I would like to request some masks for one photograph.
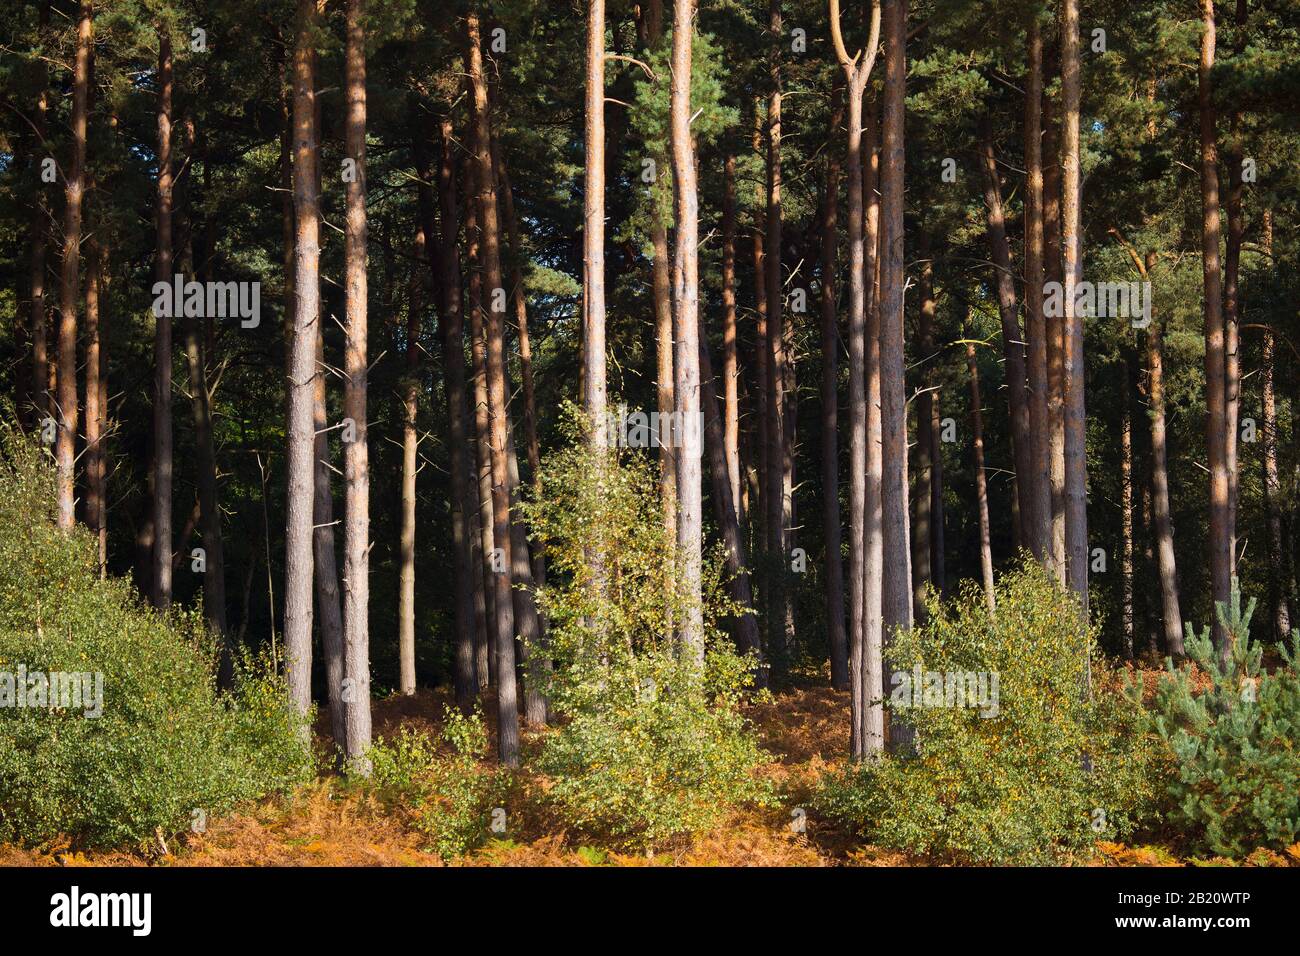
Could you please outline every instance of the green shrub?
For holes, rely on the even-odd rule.
[[[1230,660],[1220,662],[1207,627],[1199,634],[1187,624],[1185,646],[1189,657],[1210,679],[1210,687],[1196,691],[1189,668],[1175,669],[1171,661],[1158,689],[1150,720],[1176,762],[1176,773],[1168,785],[1170,821],[1181,826],[1196,848],[1224,856],[1241,857],[1262,846],[1282,850],[1300,839],[1300,646],[1300,631],[1291,632],[1290,647],[1280,646],[1284,662],[1271,675],[1262,666],[1262,646],[1249,638],[1249,625],[1256,605],[1253,598],[1243,614],[1238,586],[1234,578],[1230,601],[1216,603],[1219,622],[1234,642]]]
[[[37,707],[0,706],[0,840],[41,845],[62,835],[85,847],[140,845],[186,830],[241,801],[288,789],[311,776],[314,764],[282,685],[262,660],[242,659],[233,692],[223,695],[215,690],[213,647],[197,612],[160,615],[142,606],[126,582],[99,579],[93,540],[81,526],[65,533],[55,527],[53,476],[41,453],[9,426],[0,426],[0,703],[22,667],[28,673],[29,702],[33,674],[102,674],[102,713],[87,717],[98,707]]]
[[[405,727],[391,742],[380,737],[369,753],[374,768],[370,784],[385,804],[399,805],[412,814],[416,828],[430,840],[430,848],[446,860],[480,847],[489,839],[492,810],[503,802],[509,779],[506,772],[484,762],[488,752],[488,738],[481,714],[466,715],[447,707],[444,725],[436,739]]]
[[[1125,838],[1147,813],[1155,795],[1153,737],[1139,732],[1141,715],[1125,695],[1108,689],[1114,682],[1092,661],[1093,694],[1086,700],[1081,692],[1096,632],[1082,625],[1075,601],[1033,563],[1002,578],[997,589],[997,614],[989,614],[981,590],[967,585],[953,602],[928,601],[928,623],[899,635],[885,656],[914,683],[918,669],[924,691],[954,686],[949,674],[984,674],[984,706],[952,706],[939,690],[912,707],[901,683],[891,688],[891,718],[903,717],[915,730],[915,752],[861,763],[826,780],[817,805],[879,846],[973,863],[1050,863],[1068,859],[1098,839]]]
[[[548,654],[556,663],[546,689],[561,726],[546,737],[538,767],[552,779],[548,796],[577,830],[623,847],[652,848],[673,837],[705,831],[731,808],[750,801],[767,802],[771,791],[754,773],[766,760],[738,707],[752,685],[754,662],[733,652],[719,622],[738,611],[725,596],[721,554],[706,555],[702,598],[690,595],[681,587],[673,541],[664,531],[655,475],[643,457],[596,451],[577,441],[547,460],[540,496],[525,508],[535,534],[545,542],[549,584],[539,592],[539,605],[548,620]],[[673,636],[673,621],[682,621],[695,600],[702,601],[707,646],[703,664],[682,653]],[[603,585],[591,579],[592,553],[600,554]]]

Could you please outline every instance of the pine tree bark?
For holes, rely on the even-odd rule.
[[[975,344],[968,328],[966,334],[966,354],[970,380],[972,440],[979,531],[981,578],[987,604],[991,613],[996,610],[995,586],[991,546],[991,531],[988,501],[987,478],[985,472],[982,401]]]
[[[345,316],[346,326],[344,412],[355,428],[355,439],[344,443],[345,494],[343,596],[345,755],[351,771],[367,776],[371,768],[366,752],[371,744],[369,620],[369,470],[367,426],[367,334],[366,83],[364,0],[348,0],[346,8],[345,80],[346,93],[345,152],[355,162],[355,175],[345,183]]]
[[[450,114],[440,118],[440,161],[438,173],[438,194],[441,230],[439,238],[438,261],[442,299],[438,331],[449,422],[451,482],[453,502],[453,543],[458,562],[454,573],[458,619],[454,678],[457,703],[463,713],[470,713],[479,685],[476,681],[476,637],[481,633],[485,636],[477,645],[486,649],[486,610],[483,592],[482,564],[474,548],[475,517],[478,507],[469,443],[471,439],[464,357],[461,270],[458,240],[459,233],[453,149],[454,134]]]
[[[781,265],[783,227],[781,141],[782,88],[780,51],[782,24],[780,0],[769,0],[768,31],[771,42],[769,58],[769,93],[767,119],[767,172],[765,254],[765,274],[767,307],[766,342],[768,360],[766,442],[768,449],[768,469],[766,487],[767,538],[770,576],[767,606],[768,639],[772,654],[783,662],[791,634],[787,634],[789,591],[787,577],[788,533],[791,522],[789,489],[792,484],[792,451],[786,444],[786,368],[784,300]]]
[[[1216,134],[1216,116],[1213,98],[1212,75],[1216,49],[1216,32],[1213,0],[1200,0],[1202,27],[1198,73],[1198,101],[1200,116],[1203,281],[1204,295],[1207,454],[1210,475],[1209,490],[1210,511],[1209,534],[1211,597],[1215,603],[1228,601],[1232,575],[1233,551],[1231,535],[1228,410],[1225,326],[1220,251],[1220,213]],[[1214,639],[1222,658],[1228,661],[1231,651],[1227,636],[1216,615],[1213,626]]]
[[[1012,447],[1016,471],[1016,487],[1021,533],[1017,542],[1041,560],[1044,553],[1044,541],[1035,533],[1041,530],[1041,522],[1036,512],[1035,481],[1029,400],[1026,384],[1026,358],[1024,340],[1020,325],[1014,275],[1011,269],[1009,240],[1007,236],[1000,181],[995,158],[991,123],[986,116],[981,122],[981,167],[983,175],[988,234],[998,299],[1010,410]]]
[[[155,607],[165,609],[170,605],[172,592],[172,318],[169,313],[155,318],[154,360],[155,364],[153,438],[153,566],[151,598]],[[159,28],[159,60],[157,80],[159,86],[158,123],[158,174],[156,219],[157,239],[155,280],[171,283],[173,267],[172,223],[173,213],[172,128],[173,63],[170,37]]]
[[[509,429],[504,340],[504,285],[500,253],[500,232],[490,147],[491,141],[487,83],[483,67],[479,14],[476,8],[467,15],[469,76],[472,89],[473,147],[478,216],[481,224],[485,288],[493,304],[486,312],[486,364],[490,427],[491,489],[494,544],[504,559],[502,572],[494,574],[496,670],[498,686],[498,738],[500,761],[507,767],[519,766],[519,719],[515,666],[515,616],[513,611],[510,483],[507,446]],[[494,307],[499,297],[502,312]]]
[[[1035,14],[1031,14],[1028,30],[1028,67],[1024,130],[1026,177],[1025,217],[1025,330],[1027,342],[1028,413],[1030,470],[1025,476],[1032,505],[1032,523],[1029,536],[1031,549],[1050,570],[1053,566],[1050,431],[1048,404],[1048,347],[1043,305],[1044,275],[1044,187],[1042,143],[1043,47],[1040,22]]]
[[[107,576],[107,478],[108,472],[107,445],[107,352],[105,346],[105,327],[104,306],[107,300],[107,245],[93,238],[87,244],[86,328],[87,336],[85,378],[86,412],[85,436],[86,442],[86,522],[96,536],[98,568],[101,579]]]
[[[1148,338],[1149,394],[1151,422],[1152,469],[1152,508],[1154,519],[1158,573],[1160,582],[1166,652],[1176,658],[1181,658],[1184,651],[1168,483],[1167,447],[1163,363],[1163,323],[1153,325]],[[1146,269],[1154,263],[1154,254],[1149,254]]]
[[[702,436],[699,422],[701,418],[698,250],[698,206],[694,144],[690,128],[691,109],[690,102],[695,0],[676,0],[674,11],[670,119],[675,201],[676,242],[674,265],[675,410],[682,437],[677,469],[678,505],[677,545],[682,585],[688,602],[678,627],[683,656],[703,667],[704,641],[702,598],[702,505],[701,472]]]
[[[72,149],[65,182],[64,246],[60,288],[60,316],[58,336],[57,414],[56,459],[58,499],[58,527],[69,531],[75,522],[75,467],[78,420],[77,357],[77,310],[79,297],[82,218],[82,208],[85,184],[85,167],[93,12],[90,0],[80,0],[73,82],[73,99],[71,119]]]
[[[44,191],[39,185],[36,189],[30,234],[31,252],[29,285],[31,296],[30,329],[32,348],[32,360],[29,390],[33,411],[32,423],[40,424],[50,410],[47,304],[45,292],[50,221],[50,214]],[[46,126],[49,98],[49,83],[48,68],[43,58],[38,60],[35,69],[38,91],[33,120],[34,136],[33,171],[35,182],[39,183],[41,156],[45,149]],[[50,1],[42,0],[38,17],[38,37],[43,47],[48,38]]]
[[[914,516],[911,538],[913,613],[915,621],[924,621],[927,592],[933,581],[931,567],[934,441],[932,408],[934,396],[929,387],[931,376],[928,371],[923,374],[919,391],[916,397],[916,466],[912,491]],[[933,328],[937,309],[933,285],[933,264],[927,253],[923,254],[918,284],[919,304],[917,332],[918,360],[928,364],[934,355]]]
[[[724,407],[723,415],[724,447],[732,496],[739,521],[743,527],[746,519],[742,496],[742,477],[739,443],[739,391],[740,375],[738,359],[738,329],[736,287],[736,245],[737,235],[735,201],[736,156],[729,150],[724,160],[724,183],[722,237],[723,362],[722,368]]]
[[[473,156],[465,164],[466,189],[471,195],[466,211],[467,254],[470,264],[468,295],[470,317],[474,415],[474,488],[477,505],[476,516],[477,540],[482,576],[480,589],[484,602],[485,626],[481,642],[476,647],[476,669],[480,689],[484,689],[495,681],[495,642],[496,600],[494,588],[495,567],[492,507],[492,480],[490,446],[490,421],[487,380],[486,335],[482,294],[482,265],[481,230],[474,185]]]
[[[1270,560],[1270,587],[1275,635],[1280,641],[1290,635],[1291,619],[1287,589],[1290,578],[1291,558],[1284,534],[1281,507],[1282,496],[1278,458],[1278,428],[1275,377],[1276,332],[1271,325],[1264,325],[1261,355],[1264,489]],[[1262,213],[1260,245],[1267,256],[1272,257],[1272,211],[1266,208]]]
[[[1134,656],[1134,556],[1133,499],[1132,396],[1134,389],[1131,379],[1133,367],[1126,358],[1122,363],[1124,390],[1121,418],[1121,617],[1124,657],[1131,662]]]
[[[868,371],[868,340],[878,343],[878,336],[869,333],[870,291],[875,269],[878,209],[875,200],[878,163],[875,150],[874,104],[864,136],[864,94],[879,44],[881,16],[880,0],[873,0],[870,35],[865,49],[850,58],[842,37],[838,0],[829,0],[829,18],[836,55],[846,75],[848,126],[846,159],[849,298],[848,320],[850,448],[849,475],[849,673],[851,718],[850,751],[856,761],[881,753],[884,745],[880,613],[881,592],[879,494],[880,456],[871,425],[875,366]]]
[[[595,447],[604,447],[606,440],[605,269],[604,253],[605,179],[604,65],[605,61],[605,0],[589,0],[587,20],[585,127],[584,255],[584,303],[583,402],[590,429],[589,439]]]
[[[839,690],[849,689],[848,645],[845,627],[845,607],[842,550],[842,526],[839,496],[838,390],[839,367],[838,358],[839,336],[836,294],[836,250],[838,223],[838,200],[841,166],[838,150],[830,149],[827,155],[821,219],[820,256],[821,353],[822,363],[821,394],[822,496],[826,615],[830,654],[832,688]],[[830,135],[836,137],[844,121],[844,84],[837,80],[833,86]]]
[[[316,342],[319,324],[319,197],[317,175],[313,47],[316,12],[316,0],[299,0],[297,34],[293,60],[293,115],[294,275],[295,307],[287,387],[289,392],[285,553],[284,637],[286,667],[291,703],[304,716],[311,707],[314,460],[314,399]]]
[[[1066,584],[1064,362],[1065,340],[1064,312],[1046,318],[1047,352],[1048,432],[1051,516],[1050,537],[1053,570],[1061,585]],[[1056,100],[1046,93],[1043,98],[1043,173],[1044,277],[1047,282],[1055,282],[1063,288],[1064,282],[1061,218],[1062,168],[1060,162],[1060,125]],[[1053,50],[1052,61],[1060,59]],[[1049,68],[1048,76],[1057,71]]]
[[[1239,285],[1240,256],[1244,233],[1241,115],[1240,110],[1234,102],[1229,121],[1229,143],[1226,157],[1228,168],[1227,223],[1224,256],[1225,386],[1225,455],[1228,479],[1227,536],[1234,569],[1236,561],[1239,470],[1238,457],[1241,381],[1239,347],[1240,341],[1241,299]],[[1245,50],[1247,15],[1246,0],[1236,0],[1234,50],[1239,57]]]
[[[1075,300],[1075,291],[1082,277],[1080,130],[1079,0],[1061,0],[1062,120],[1061,150],[1062,180],[1062,227],[1065,346],[1063,354],[1065,493],[1067,584],[1077,597],[1084,615],[1088,609],[1088,557],[1086,463],[1086,431],[1084,381],[1083,318]]]
[[[905,257],[904,252],[904,121],[906,68],[905,59],[907,0],[886,0],[882,3],[885,42],[881,164],[881,232],[879,314],[879,366],[882,473],[881,496],[883,563],[882,611],[886,644],[891,644],[897,631],[910,629],[913,622],[909,539],[907,410],[905,397],[904,314]],[[895,714],[890,727],[890,749],[905,747],[911,738],[908,726]]]

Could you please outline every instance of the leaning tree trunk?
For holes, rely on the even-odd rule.
[[[366,753],[371,744],[369,632],[369,480],[367,426],[367,223],[366,200],[366,81],[364,0],[348,0],[346,11],[345,80],[347,108],[345,127],[345,151],[355,164],[355,174],[346,184],[345,255],[345,305],[346,327],[344,413],[356,430],[353,440],[344,442],[345,497],[343,593],[344,680],[345,756],[352,771],[368,776],[371,765]]]
[[[319,199],[317,173],[313,47],[316,13],[316,0],[299,0],[297,38],[293,60],[293,121],[294,271],[295,307],[287,386],[288,392],[284,629],[286,667],[291,703],[304,716],[311,707],[312,607],[313,571],[314,408],[315,362],[319,304]]]
[[[1020,545],[1027,547],[1037,559],[1043,560],[1045,545],[1041,533],[1043,526],[1036,512],[1038,501],[1035,490],[1036,471],[1033,455],[1029,401],[1026,385],[1026,361],[1024,341],[1018,318],[1014,275],[1011,270],[1009,241],[1007,237],[1000,182],[995,159],[991,123],[986,117],[981,124],[981,166],[984,184],[988,234],[997,290],[1010,410],[1012,441],[1021,532]]]

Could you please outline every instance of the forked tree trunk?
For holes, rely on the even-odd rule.
[[[879,452],[871,428],[872,385],[877,382],[874,368],[868,373],[868,317],[872,311],[869,301],[876,254],[876,216],[875,189],[878,166],[875,153],[874,120],[868,124],[869,135],[864,137],[863,99],[879,41],[881,14],[879,0],[873,0],[870,36],[864,50],[850,57],[842,38],[838,0],[830,0],[829,19],[837,57],[846,74],[848,125],[846,160],[848,213],[847,224],[849,291],[848,325],[850,444],[849,473],[849,671],[851,720],[850,751],[856,761],[883,751],[884,739],[880,630]],[[869,200],[873,209],[869,218],[865,207]]]

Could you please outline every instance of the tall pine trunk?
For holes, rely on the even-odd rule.
[[[366,159],[366,81],[364,0],[348,0],[346,13],[345,82],[346,94],[345,153],[355,163],[355,175],[346,182],[345,255],[345,307],[346,325],[344,414],[355,430],[354,440],[344,442],[345,495],[343,593],[345,755],[352,771],[369,774],[369,760],[366,754],[371,742],[369,631],[369,478],[367,424],[367,264]]]
[[[314,403],[315,363],[319,297],[319,198],[316,171],[315,88],[313,58],[316,0],[299,0],[296,44],[293,59],[293,115],[294,279],[295,303],[291,351],[286,385],[288,392],[284,629],[286,667],[291,703],[300,714],[306,714],[311,705],[314,459]]]
[[[515,666],[515,617],[513,609],[510,482],[507,445],[509,429],[504,340],[505,320],[504,284],[500,253],[500,232],[491,155],[491,137],[487,83],[483,66],[479,12],[474,8],[467,17],[469,62],[468,69],[472,92],[473,145],[477,210],[481,227],[485,289],[490,305],[485,314],[493,537],[494,545],[502,559],[501,571],[492,575],[495,600],[495,625],[492,631],[496,648],[498,695],[498,740],[500,761],[509,768],[519,766],[519,720]]]

